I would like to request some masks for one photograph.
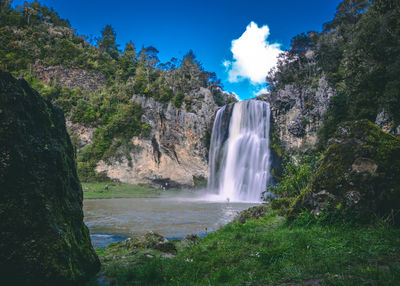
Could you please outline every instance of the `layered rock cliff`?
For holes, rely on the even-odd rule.
[[[105,172],[108,177],[131,183],[147,183],[156,184],[169,182],[170,186],[188,186],[192,187],[200,183],[205,182],[208,176],[208,146],[214,117],[218,107],[214,100],[211,90],[201,87],[198,91],[194,91],[189,95],[193,98],[189,112],[186,103],[179,109],[172,104],[165,104],[158,102],[151,98],[139,95],[133,95],[132,99],[136,102],[141,104],[143,112],[142,121],[150,124],[150,134],[145,138],[133,137],[132,141],[134,148],[129,155],[131,162],[125,157],[120,161],[116,160],[108,163],[100,161],[96,169],[97,172]]]
[[[17,80],[8,73],[0,71],[0,238],[0,273],[3,285],[79,285],[89,276],[97,272],[99,268],[99,261],[91,245],[89,232],[83,221],[81,185],[77,176],[73,147],[66,130],[63,112],[44,99],[23,80]]]
[[[89,92],[93,92],[100,89],[106,82],[106,77],[102,73],[94,71],[89,71],[79,68],[75,67],[53,66],[45,67],[41,66],[37,61],[35,67],[35,72],[38,79],[48,84],[56,85],[56,84],[67,87],[71,89],[79,88],[85,90]]]
[[[124,100],[132,104],[137,104],[141,107],[140,118],[142,132],[136,136],[130,137],[122,128],[118,138],[111,138],[112,151],[104,158],[91,163],[97,176],[106,177],[124,182],[135,184],[143,183],[157,185],[168,183],[172,187],[193,187],[206,185],[208,174],[208,150],[213,122],[216,112],[221,105],[237,101],[236,97],[232,94],[226,93],[218,86],[199,87],[195,85],[182,94],[181,105],[178,105],[173,99],[166,102],[147,94],[138,94],[131,91],[130,80],[124,85],[119,86],[120,92],[126,96]],[[73,89],[77,88],[81,90],[78,100],[83,100],[113,91],[104,86],[105,81],[102,75],[93,71],[86,71],[81,69],[58,66],[51,66],[46,68],[36,65],[36,76],[50,86],[58,85],[62,87]],[[74,118],[74,108],[66,114],[66,123],[78,152],[78,167],[79,165],[79,153],[94,144],[98,144],[95,139],[97,129],[101,128],[103,124],[91,117],[93,121],[89,124]],[[116,148],[116,139],[124,139],[124,145]],[[186,79],[187,85],[191,86],[193,80]],[[101,112],[97,116],[105,116]],[[133,76],[132,81],[137,80]],[[178,90],[175,95],[179,94]]]

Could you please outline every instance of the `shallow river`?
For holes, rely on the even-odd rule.
[[[208,232],[216,230],[221,226],[231,221],[237,213],[256,204],[253,203],[240,203],[214,202],[190,198],[158,197],[160,198],[134,198],[112,199],[98,199],[84,200],[84,206],[85,222],[89,228],[94,246],[104,246],[111,242],[122,240],[128,236],[144,234],[149,231],[154,231],[168,238],[182,238],[187,235],[193,233],[203,236]]]

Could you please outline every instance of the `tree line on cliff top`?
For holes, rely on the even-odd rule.
[[[322,32],[312,31],[295,36],[292,40],[290,49],[281,55],[277,66],[267,77],[267,81],[271,90],[276,91],[288,84],[294,84],[301,88],[316,85],[321,77],[325,77],[335,91],[335,95],[330,102],[330,107],[323,127],[319,134],[322,149],[326,145],[327,139],[333,135],[338,124],[350,120],[367,119],[374,122],[379,112],[384,109],[396,127],[400,122],[400,80],[399,76],[400,68],[400,5],[398,1],[390,0],[344,0],[338,6],[333,20],[324,24]]]
[[[206,72],[193,52],[189,51],[182,59],[173,58],[166,63],[161,63],[158,57],[158,51],[154,46],[150,46],[137,50],[131,40],[122,51],[117,43],[117,34],[111,25],[106,25],[98,38],[91,38],[77,34],[70,26],[69,21],[61,18],[56,11],[40,4],[37,0],[30,3],[26,2],[21,6],[15,6],[8,0],[0,0],[0,69],[10,72],[15,76],[24,78],[47,99],[63,110],[67,118],[72,122],[95,128],[93,143],[81,149],[77,136],[72,136],[78,152],[78,169],[81,180],[100,179],[93,170],[99,160],[123,156],[128,156],[131,145],[130,140],[132,136],[147,137],[150,130],[148,123],[141,121],[142,109],[132,98],[132,94],[139,94],[165,104],[171,103],[177,109],[185,108],[189,112],[195,112],[195,105],[202,101],[202,95],[198,92],[200,88],[207,88],[211,90],[215,102],[219,105],[227,104],[227,98],[215,73]],[[44,68],[58,66],[64,68],[79,68],[95,75],[102,74],[105,78],[105,83],[96,90],[91,91],[84,87],[70,88],[61,85],[57,82],[46,83],[38,79],[37,66]]]

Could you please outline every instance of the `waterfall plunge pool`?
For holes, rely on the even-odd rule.
[[[223,201],[207,201],[207,196],[205,199],[189,197],[157,197],[155,198],[134,198],[112,199],[94,199],[84,200],[83,207],[85,218],[85,222],[89,229],[91,234],[92,242],[95,247],[103,247],[112,242],[121,241],[130,236],[138,236],[150,231],[156,232],[169,239],[180,239],[189,234],[196,234],[203,237],[208,232],[214,231],[231,221],[241,211],[257,204],[258,203],[238,203]]]
[[[89,228],[94,246],[104,246],[113,241],[123,240],[127,236],[141,235],[149,231],[154,231],[168,238],[182,238],[189,234],[197,234],[201,236],[216,229],[232,220],[238,212],[256,204],[250,201],[260,201],[261,194],[266,190],[267,186],[271,182],[270,169],[269,133],[270,113],[269,103],[257,100],[247,100],[236,103],[232,106],[224,106],[217,112],[212,132],[210,150],[208,191],[215,194],[206,195],[202,198],[182,198],[172,197],[90,200],[84,201],[85,221]]]

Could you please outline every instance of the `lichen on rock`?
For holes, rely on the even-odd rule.
[[[0,272],[2,281],[7,285],[78,285],[84,282],[87,277],[97,272],[100,266],[99,261],[91,245],[88,228],[83,224],[82,198],[82,190],[76,171],[73,147],[66,130],[63,112],[44,99],[23,80],[17,80],[8,73],[0,71],[0,218]]]

